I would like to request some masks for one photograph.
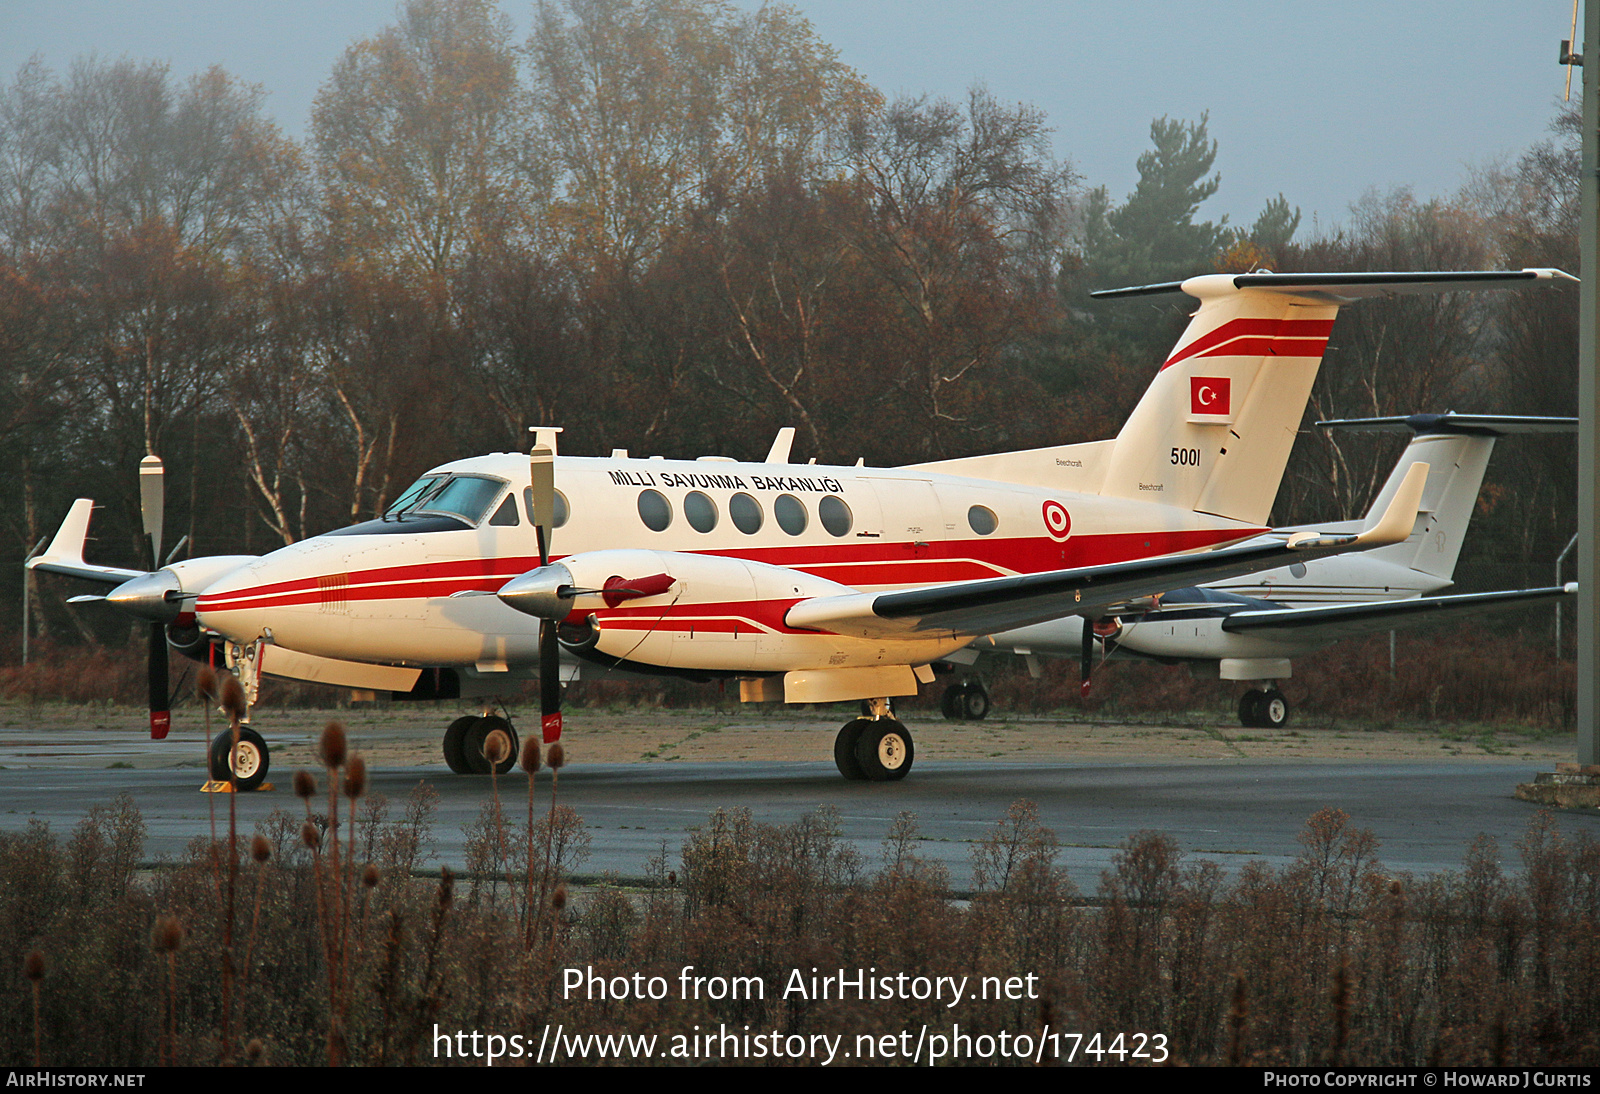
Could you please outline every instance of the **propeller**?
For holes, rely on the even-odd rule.
[[[1085,617],[1083,626],[1080,668],[1081,673],[1080,694],[1085,698],[1090,694],[1093,665],[1094,639],[1100,639],[1102,660],[1110,656],[1116,646],[1116,640],[1122,632],[1122,621],[1115,615],[1096,618]],[[1160,597],[1155,597],[1155,601],[1159,604]]]
[[[1080,669],[1080,695],[1086,699],[1090,693],[1091,685],[1094,631],[1094,620],[1086,616],[1083,621]]]
[[[148,626],[147,684],[151,738],[159,741],[167,736],[171,724],[170,708],[168,652],[165,622],[152,621]],[[141,508],[144,532],[149,546],[149,565],[152,572],[161,567],[161,540],[164,517],[164,465],[160,458],[152,454],[141,460],[139,474]]]
[[[541,726],[543,741],[548,744],[560,740],[562,725],[559,667],[558,618],[541,617],[539,635],[540,695]],[[536,533],[541,569],[549,565],[552,516],[555,508],[554,453],[548,446],[536,444],[531,451],[530,462],[533,519]]]

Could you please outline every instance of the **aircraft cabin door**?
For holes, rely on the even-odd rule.
[[[940,580],[936,573],[943,565],[942,546],[949,535],[939,498],[931,481],[921,478],[880,476],[869,480],[876,494],[882,517],[882,528],[879,573],[870,588],[890,588],[925,584]]]

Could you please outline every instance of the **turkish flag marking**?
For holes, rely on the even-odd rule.
[[[1231,405],[1230,377],[1191,376],[1191,414],[1200,415],[1227,415],[1231,413]]]
[[[561,712],[542,715],[541,720],[542,735],[545,744],[554,743],[560,740],[563,725]]]

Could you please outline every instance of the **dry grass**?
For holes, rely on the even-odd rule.
[[[673,1033],[728,1026],[847,1035],[959,1024],[970,1034],[1056,1030],[1166,1033],[1175,1059],[1192,1064],[1592,1064],[1599,1050],[1600,985],[1589,972],[1600,953],[1600,843],[1566,837],[1542,814],[1515,849],[1519,868],[1508,873],[1491,842],[1475,843],[1462,873],[1417,878],[1387,872],[1374,837],[1331,809],[1309,819],[1297,860],[1281,868],[1256,864],[1229,878],[1211,862],[1185,858],[1163,833],[1138,833],[1125,843],[1091,899],[1079,895],[1056,862],[1057,839],[1020,800],[972,850],[975,892],[954,894],[943,870],[921,859],[915,816],[896,818],[874,863],[840,839],[836,815],[825,809],[790,825],[763,825],[744,810],[718,810],[675,855],[651,863],[652,886],[631,892],[606,884],[569,900],[561,877],[582,856],[581,821],[538,792],[530,832],[521,807],[493,802],[471,835],[477,869],[463,900],[453,877],[414,879],[429,855],[432,803],[424,790],[392,818],[388,802],[350,796],[345,784],[333,798],[314,790],[299,816],[279,811],[239,855],[240,937],[230,948],[226,891],[217,882],[218,847],[202,838],[171,868],[137,874],[144,822],[127,801],[92,811],[64,842],[39,826],[0,837],[0,950],[11,964],[0,1004],[0,1062],[10,1066],[46,1065],[288,1064],[433,1062],[433,1027],[536,1036],[548,1021],[579,1030]],[[1036,979],[1032,997],[968,1000],[952,1011],[936,1000],[783,1000],[781,991],[793,969]],[[664,1001],[564,999],[559,980],[565,967],[591,968],[600,976],[662,975],[676,990]],[[763,997],[680,998],[678,973],[691,964],[697,975],[759,977]],[[218,972],[239,953],[231,1013]]]

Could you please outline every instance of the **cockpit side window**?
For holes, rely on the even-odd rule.
[[[553,518],[550,523],[552,528],[560,528],[566,524],[570,516],[570,507],[566,497],[559,489],[554,492]],[[523,492],[524,504],[529,524],[538,525],[532,487],[524,487]]]
[[[497,526],[514,527],[519,525],[520,521],[514,497],[509,493],[490,520],[491,526]]]

